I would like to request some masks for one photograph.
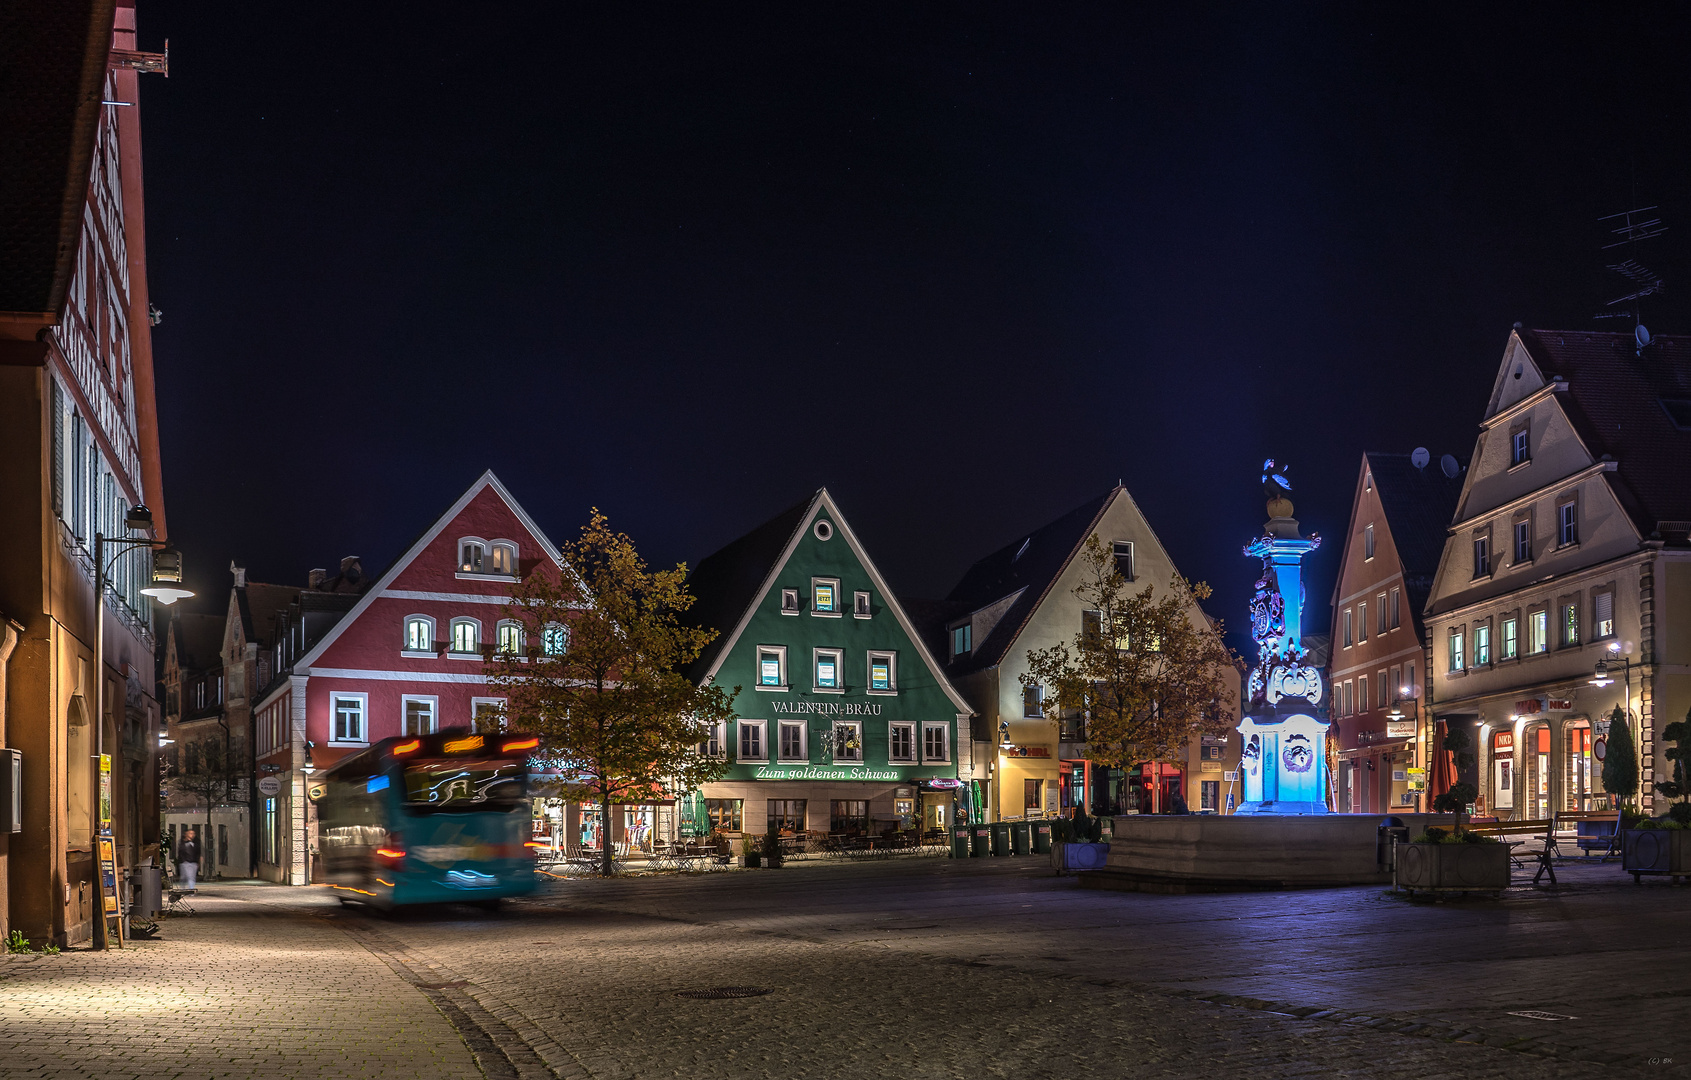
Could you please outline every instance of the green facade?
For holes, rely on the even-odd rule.
[[[958,717],[968,709],[917,643],[909,623],[824,492],[818,493],[783,551],[737,626],[721,627],[725,642],[711,669],[719,685],[741,688],[735,711],[744,719],[728,725],[726,781],[763,780],[902,783],[959,776],[959,761],[969,753],[967,724],[959,731]],[[837,753],[836,726],[859,724],[861,761]],[[871,654],[890,654],[889,691],[872,688]],[[746,760],[741,728],[762,721],[761,759]],[[803,725],[802,755],[783,752],[782,723]],[[762,685],[763,662],[784,652],[781,686]],[[818,676],[818,650],[837,650],[833,689],[823,685],[828,667]],[[833,612],[818,611],[819,592],[837,581]],[[857,593],[868,593],[867,617],[858,614]],[[943,726],[943,761],[938,759],[935,726]],[[903,736],[908,753],[894,754],[893,742]],[[784,613],[784,592],[789,609],[796,598],[796,613]]]

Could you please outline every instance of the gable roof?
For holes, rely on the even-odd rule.
[[[170,630],[175,646],[178,668],[183,671],[195,671],[221,665],[221,650],[227,621],[225,615],[193,612],[173,613],[170,624]]]
[[[1691,402],[1691,335],[1662,335],[1640,351],[1631,333],[1542,330],[1517,330],[1515,334],[1541,372],[1566,381],[1567,391],[1557,395],[1576,432],[1594,457],[1611,456],[1619,466],[1604,476],[1643,537],[1649,538],[1663,521],[1691,521],[1691,424],[1683,428],[1674,422],[1663,400]]]
[[[1079,506],[1054,521],[1015,540],[973,564],[946,599],[964,610],[974,612],[1018,591],[1022,592],[983,641],[975,642],[972,652],[952,665],[953,674],[961,675],[998,665],[1072,559],[1097,528],[1100,519],[1118,493],[1126,493],[1121,484]]]
[[[699,685],[714,676],[792,556],[811,521],[823,510],[844,541],[942,689],[963,715],[974,712],[955,689],[924,638],[863,547],[825,486],[810,498],[786,510],[701,561],[686,582],[696,602],[683,618],[688,624],[718,630],[718,636],[683,673]]]
[[[245,640],[265,647],[273,643],[277,614],[296,602],[301,589],[296,587],[250,582],[246,586],[235,590]]]
[[[1371,475],[1402,570],[1408,609],[1417,625],[1431,591],[1463,486],[1467,463],[1464,458],[1453,455],[1462,467],[1455,478],[1448,477],[1435,464],[1416,469],[1409,454],[1365,452],[1364,467]]]
[[[5,65],[0,65],[0,131],[6,132],[7,152],[0,155],[0,311],[58,316],[72,275],[83,220],[115,21],[115,0],[10,0],[0,7],[0,40],[7,44]]]
[[[483,473],[434,523],[419,536],[400,558],[395,561],[380,578],[363,593],[356,604],[295,663],[294,671],[307,673],[323,654],[381,595],[401,572],[405,570],[475,498],[485,490],[491,488],[556,565],[564,568],[563,555],[489,469]]]

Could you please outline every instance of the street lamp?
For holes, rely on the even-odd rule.
[[[308,740],[305,744],[304,760],[302,766],[302,771],[308,775],[314,773],[316,769],[311,752],[314,742]]]
[[[96,530],[93,555],[95,577],[94,586],[95,654],[94,658],[96,761],[104,759],[104,734],[105,702],[103,598],[107,583],[106,547],[115,548],[112,559],[143,546],[157,551],[151,583],[139,592],[167,606],[194,593],[182,587],[181,555],[149,537],[131,538],[108,538]],[[151,531],[154,523],[150,509],[138,503],[125,514],[125,527],[131,531]],[[104,883],[102,879],[99,892],[99,910],[93,947],[102,951],[108,944],[104,897]],[[105,832],[102,815],[104,808],[103,792],[97,791],[93,802],[92,822],[96,845]],[[119,946],[122,942],[122,912],[119,904]],[[96,857],[96,874],[103,874],[103,870]]]

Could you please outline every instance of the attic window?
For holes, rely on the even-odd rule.
[[[820,541],[826,541],[830,540],[833,534],[833,527],[830,522],[823,520],[817,520],[813,528],[813,532],[816,538]]]
[[[1683,398],[1660,398],[1660,403],[1668,415],[1672,423],[1680,430],[1691,430],[1691,399]]]

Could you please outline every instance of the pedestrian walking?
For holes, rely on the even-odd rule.
[[[176,853],[177,874],[180,887],[188,891],[197,891],[197,873],[200,856],[199,847],[194,829],[188,829],[179,844]]]

